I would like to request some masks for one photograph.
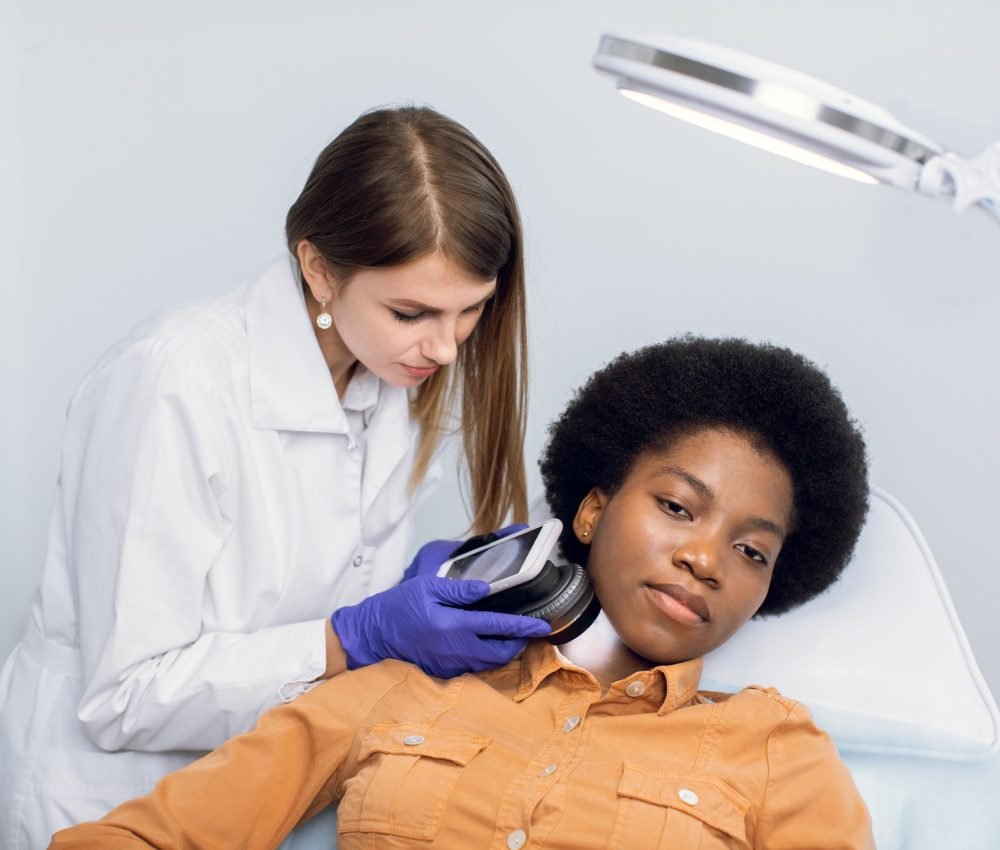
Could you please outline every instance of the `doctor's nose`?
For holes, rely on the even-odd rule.
[[[700,538],[691,537],[676,548],[672,559],[675,566],[689,572],[698,580],[714,588],[719,588],[723,586],[725,581],[723,561],[716,544],[710,537]]]
[[[423,341],[421,347],[421,352],[423,356],[439,365],[448,365],[456,359],[458,348],[458,340],[454,323],[442,322],[435,327],[432,331]]]

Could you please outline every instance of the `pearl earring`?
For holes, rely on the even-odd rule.
[[[319,328],[323,330],[326,330],[330,328],[332,324],[332,316],[328,313],[326,308],[327,298],[325,292],[321,298],[321,311],[316,319],[316,323]]]

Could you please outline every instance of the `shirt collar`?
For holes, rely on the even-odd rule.
[[[255,281],[248,287],[245,296],[252,420],[255,427],[285,430],[348,433],[348,421],[313,331],[306,306],[298,265],[293,257],[287,255],[278,259]],[[368,383],[379,380],[366,371],[365,386],[357,391],[366,398],[373,392]]]
[[[643,688],[641,698],[657,705],[657,713],[664,714],[692,701],[697,692],[702,673],[703,660],[699,658],[688,661],[669,665],[661,665],[637,672],[626,678],[614,683],[607,696],[611,699],[616,693],[627,694],[629,685],[634,682],[642,682]],[[566,675],[581,676],[592,687],[598,683],[591,673],[569,661],[551,644],[543,640],[532,641],[521,657],[520,680],[514,698],[515,702],[522,701],[532,694],[548,676],[564,671]]]
[[[380,381],[377,376],[358,362],[356,366],[341,403],[344,410],[355,411],[367,414],[376,406],[379,398],[379,389]]]

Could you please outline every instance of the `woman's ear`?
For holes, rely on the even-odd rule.
[[[303,278],[311,293],[317,302],[331,302],[336,294],[336,281],[330,271],[324,259],[312,243],[303,238],[296,246],[296,253]]]
[[[599,487],[594,487],[587,494],[581,502],[573,521],[573,530],[578,540],[587,546],[591,543],[600,515],[608,501],[607,495]]]

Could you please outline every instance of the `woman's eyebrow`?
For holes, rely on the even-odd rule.
[[[684,468],[669,465],[660,467],[656,471],[656,475],[665,475],[677,477],[689,484],[699,495],[708,501],[712,500],[715,495],[711,487]],[[787,535],[786,531],[778,524],[770,520],[760,517],[751,517],[746,520],[747,525],[760,530],[772,533],[783,541]]]
[[[786,533],[779,525],[767,519],[756,517],[752,517],[747,520],[747,524],[754,528],[772,533],[781,540],[784,540]]]
[[[428,305],[418,301],[410,299],[388,299],[387,303],[395,307],[434,314],[438,314],[442,312],[441,308]],[[495,296],[495,287],[490,293],[478,301],[462,309],[469,309],[483,305]]]
[[[656,470],[656,475],[667,475],[679,478],[686,482],[704,498],[709,501],[714,498],[714,491],[704,482],[696,476],[683,468],[668,465],[660,467]]]

